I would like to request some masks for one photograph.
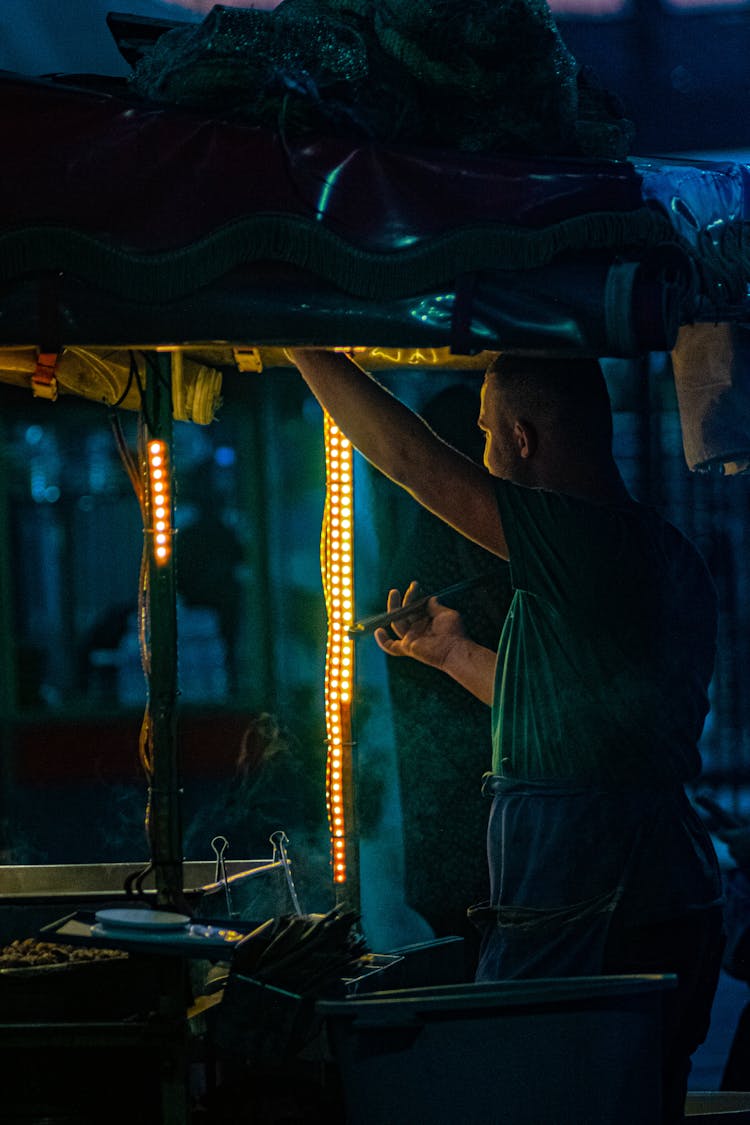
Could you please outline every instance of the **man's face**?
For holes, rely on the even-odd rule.
[[[517,479],[522,468],[522,462],[514,436],[513,420],[504,400],[497,375],[492,372],[487,372],[481,391],[481,403],[478,424],[485,437],[484,465],[493,476],[513,480]]]

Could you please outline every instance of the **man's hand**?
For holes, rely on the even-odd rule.
[[[391,624],[392,636],[386,628],[380,628],[375,631],[375,640],[381,649],[392,656],[408,656],[438,669],[444,669],[449,654],[456,642],[466,638],[461,618],[457,611],[443,606],[433,597],[411,617],[403,617]],[[392,612],[421,598],[422,594],[416,582],[411,582],[402,599],[399,589],[390,590],[387,601],[387,611]]]
[[[392,636],[384,627],[375,631],[375,639],[380,648],[391,656],[408,656],[446,673],[483,702],[491,705],[493,698],[496,655],[493,651],[477,644],[466,636],[461,617],[458,612],[440,604],[433,596],[413,617],[406,616],[391,623]],[[389,613],[420,598],[421,594],[417,582],[411,582],[402,600],[399,590],[393,588],[389,593],[387,603]]]

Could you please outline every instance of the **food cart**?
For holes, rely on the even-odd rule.
[[[739,474],[750,465],[750,438],[740,411],[750,257],[745,246],[749,171],[742,165],[630,158],[492,154],[390,145],[313,132],[291,137],[228,113],[148,102],[120,82],[69,75],[45,79],[2,73],[4,173],[0,185],[0,376],[50,403],[67,392],[140,412],[142,440],[139,463],[128,465],[141,501],[146,544],[140,590],[148,691],[140,749],[148,783],[148,818],[155,903],[163,912],[191,912],[182,856],[179,747],[175,727],[178,685],[174,561],[172,419],[210,424],[220,393],[219,366],[239,380],[245,373],[287,365],[286,347],[312,345],[346,348],[371,368],[482,370],[489,352],[510,351],[631,358],[674,350],[684,445],[690,467]],[[322,563],[329,615],[326,718],[329,738],[327,783],[333,878],[341,904],[357,907],[359,899],[351,689],[334,678],[334,668],[351,661],[352,591],[338,587],[330,561],[334,550],[351,550],[351,535],[332,542],[335,521],[351,521],[351,490],[337,491],[330,472]],[[105,1042],[115,1051],[144,1046],[163,1053],[159,1085],[164,1122],[187,1121],[184,959],[179,956],[149,961],[160,1019],[136,1026],[113,1017],[101,1026],[38,1015],[30,1027],[17,1018],[2,1026],[3,1041],[43,1049],[71,1037],[84,1049]],[[113,21],[123,49],[138,57],[171,28],[144,21]],[[350,453],[327,421],[328,466],[345,473]],[[709,381],[701,380],[701,363],[719,351]],[[350,599],[345,613],[334,613],[336,597]]]

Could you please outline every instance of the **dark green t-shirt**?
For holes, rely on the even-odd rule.
[[[707,692],[715,656],[716,594],[705,564],[691,542],[653,510],[633,501],[616,507],[497,480],[498,507],[508,545],[514,595],[499,644],[493,711],[493,772],[528,779],[572,777],[616,785],[690,780],[701,770],[697,744],[708,708]]]

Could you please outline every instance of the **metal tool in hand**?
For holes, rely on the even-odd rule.
[[[353,637],[371,633],[381,627],[386,627],[395,621],[412,616],[418,616],[426,612],[427,605],[430,599],[434,597],[440,600],[465,591],[485,584],[495,577],[495,572],[491,572],[469,578],[450,585],[442,589],[414,600],[393,611],[383,613],[364,618],[349,627],[348,634]]]
[[[211,841],[211,847],[216,857],[215,878],[215,883],[222,883],[224,887],[226,906],[229,918],[233,917],[233,913],[231,895],[226,868],[225,856],[228,846],[228,839],[222,835],[217,835]]]

